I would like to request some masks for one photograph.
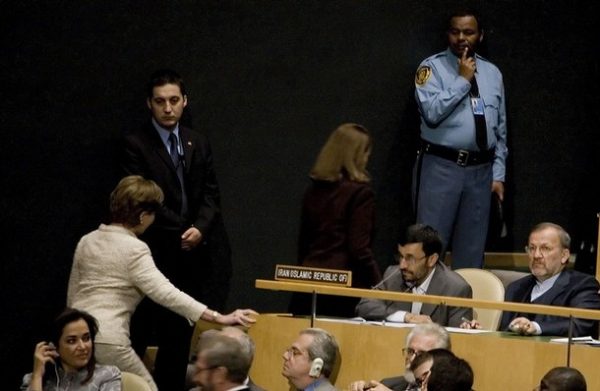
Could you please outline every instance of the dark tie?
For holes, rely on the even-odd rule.
[[[177,136],[173,133],[171,133],[168,138],[169,146],[169,152],[174,165],[177,170],[178,167],[180,162],[179,159],[178,147]]]
[[[175,167],[180,184],[182,195],[182,203],[180,213],[184,217],[187,213],[188,207],[187,196],[185,191],[183,166],[182,162],[183,156],[180,155],[178,151],[178,143],[177,136],[173,133],[171,133],[168,138],[169,148],[169,153]]]
[[[485,114],[474,114],[475,125],[476,133],[476,142],[478,146],[481,151],[488,151],[487,135],[487,131],[485,118]],[[472,98],[479,98],[480,100],[478,85],[475,76],[474,76],[471,82],[471,87],[470,94]]]

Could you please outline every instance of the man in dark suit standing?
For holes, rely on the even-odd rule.
[[[472,290],[468,283],[458,274],[450,269],[441,261],[442,241],[440,235],[430,226],[418,224],[409,227],[405,236],[398,246],[398,264],[388,267],[381,282],[374,289],[402,292],[411,292],[417,294],[424,294],[472,298]],[[463,318],[472,319],[472,308],[456,307],[415,302],[414,303],[367,298],[363,298],[356,307],[356,314],[366,319],[419,324],[434,322],[444,326],[458,327],[464,322]]]
[[[593,276],[566,269],[570,254],[570,236],[561,226],[546,222],[537,225],[531,230],[526,248],[530,260],[529,265],[531,274],[508,285],[505,294],[505,301],[593,309],[600,309],[600,285]],[[545,315],[504,312],[501,322],[500,331],[508,329],[524,335],[544,335],[567,336],[569,328],[569,318]],[[573,319],[573,336],[598,336],[598,321],[583,319]]]
[[[219,190],[213,166],[213,159],[209,142],[205,136],[181,125],[180,120],[187,103],[187,96],[182,77],[172,70],[159,70],[152,75],[147,88],[147,105],[151,113],[151,119],[141,129],[125,134],[122,165],[126,175],[136,174],[155,181],[163,190],[165,197],[163,206],[156,214],[155,222],[142,237],[149,245],[158,268],[179,288],[212,308],[223,309],[228,291],[231,272],[231,257],[229,243],[221,215]],[[132,338],[150,328],[148,316],[143,316],[150,314],[155,324],[158,349],[154,372],[156,382],[160,390],[183,390],[192,331],[188,322],[172,313],[148,302],[145,307],[138,308],[139,316],[133,318]]]

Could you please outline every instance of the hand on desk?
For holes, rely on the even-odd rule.
[[[465,318],[462,318],[463,322],[461,323],[459,327],[463,329],[482,329],[481,324],[476,320],[469,320]]]
[[[509,329],[514,332],[518,333],[522,335],[534,335],[537,333],[537,329],[534,323],[528,319],[524,317],[519,317],[512,320],[509,325]]]
[[[349,389],[351,391],[361,391],[365,390],[374,391],[391,391],[391,390],[379,382],[374,380],[368,382],[360,380],[361,381],[356,381],[351,383]]]
[[[432,323],[431,319],[428,315],[424,315],[409,313],[408,312],[405,316],[405,323],[412,323],[417,324]]]

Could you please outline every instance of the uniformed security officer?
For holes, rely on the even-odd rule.
[[[486,239],[488,228],[491,192],[495,193],[501,202],[504,198],[505,162],[507,154],[507,133],[503,78],[497,67],[475,52],[484,34],[479,18],[473,10],[462,10],[450,16],[447,34],[449,46],[446,50],[424,60],[417,71],[415,80],[417,101],[421,118],[420,132],[422,141],[413,176],[413,193],[418,223],[431,224],[442,236],[446,247],[452,238],[452,265],[454,269],[466,267],[482,267]]]

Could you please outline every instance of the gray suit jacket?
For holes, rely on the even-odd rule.
[[[338,389],[333,386],[329,380],[328,378],[323,378],[318,380],[318,384],[313,389],[314,383],[312,383],[307,387],[303,390],[318,391],[338,391]],[[299,390],[300,389],[296,389],[293,385],[291,389],[295,390]]]
[[[428,289],[426,293],[432,295],[472,298],[472,290],[470,286],[462,277],[442,263],[438,262]],[[397,311],[411,311],[412,302],[405,302],[363,298],[356,307],[356,315],[371,320],[383,320],[391,314]],[[462,322],[461,317],[472,319],[472,309],[468,308],[422,303],[421,314],[430,316],[433,322],[445,326],[458,327]],[[387,280],[384,279],[398,270],[398,266],[394,265],[387,268],[383,278],[385,281],[375,289],[392,291],[405,292],[410,289],[405,283],[400,272],[398,272]]]
[[[338,390],[335,386],[330,383],[329,379],[325,378],[324,378],[322,379],[321,379],[318,385],[315,389],[315,391],[338,391]]]

